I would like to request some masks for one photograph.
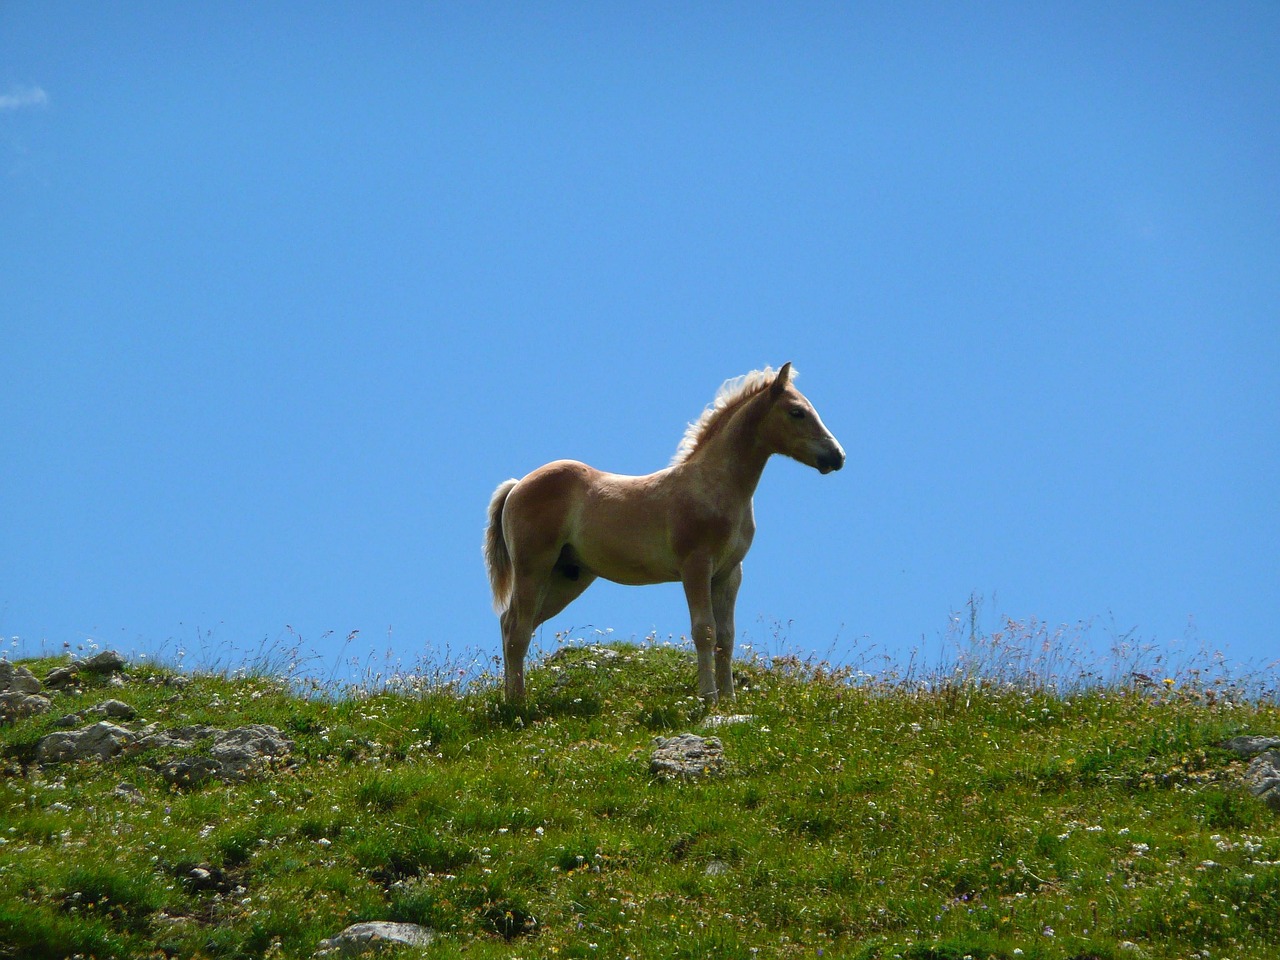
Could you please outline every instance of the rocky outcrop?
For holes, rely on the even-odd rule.
[[[205,726],[192,726],[163,731],[150,727],[136,733],[105,720],[77,730],[48,734],[37,743],[35,757],[37,763],[43,765],[90,760],[108,760],[125,751],[131,754],[154,751],[171,755],[153,764],[165,781],[178,786],[196,786],[209,780],[236,781],[247,779],[267,767],[271,762],[289,756],[294,744],[276,728],[268,725],[252,725],[229,730]]]
[[[265,768],[271,761],[288,757],[294,744],[272,725],[251,725],[227,731],[207,726],[192,726],[150,733],[142,737],[131,747],[131,751],[158,750],[166,752],[179,751],[181,755],[157,764],[156,769],[167,782],[179,786],[195,786],[212,779],[224,781],[238,781],[246,779]]]
[[[723,745],[718,737],[705,738],[692,733],[683,733],[669,738],[655,738],[650,763],[650,774],[670,778],[689,778],[719,771],[723,765],[724,757]]]

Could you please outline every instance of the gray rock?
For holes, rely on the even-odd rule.
[[[121,672],[125,665],[125,660],[120,654],[114,651],[106,650],[86,660],[80,662],[80,669],[85,672],[100,674],[108,674]]]
[[[1231,738],[1223,743],[1223,747],[1246,759],[1270,749],[1280,748],[1280,737],[1245,735]]]
[[[44,678],[44,686],[55,689],[72,684],[81,673],[88,673],[102,675],[116,674],[123,670],[125,662],[121,655],[113,651],[105,651],[85,660],[74,661],[63,667],[55,668]]]
[[[684,733],[668,738],[655,737],[650,766],[651,774],[669,777],[693,777],[718,771],[723,765],[724,753],[721,741],[714,737],[706,738],[690,733]]]
[[[136,710],[128,704],[112,699],[103,702],[79,712],[64,716],[55,721],[57,726],[67,728],[74,727],[89,717],[123,720],[133,719],[136,715]]]
[[[67,666],[56,668],[49,672],[44,679],[44,686],[51,689],[60,689],[73,683],[80,670],[78,662]]]
[[[101,721],[80,730],[48,734],[37,743],[36,762],[46,764],[93,759],[104,760],[111,758],[137,739],[137,735],[126,729],[106,721]]]
[[[109,699],[88,709],[85,714],[92,716],[99,716],[112,719],[133,719],[136,715],[136,710],[130,705],[114,699]]]
[[[315,956],[354,957],[389,947],[402,946],[425,947],[435,939],[435,932],[415,924],[380,922],[371,922],[351,925],[334,937],[321,942]]]
[[[27,694],[37,694],[41,692],[42,686],[39,680],[24,666],[16,666],[8,661],[0,661],[0,693],[9,692]]]
[[[42,695],[17,691],[0,692],[0,722],[6,722],[46,712],[51,708],[51,701]]]
[[[1245,781],[1251,793],[1261,799],[1274,810],[1280,811],[1280,750],[1272,749],[1257,755],[1251,762],[1246,770]]]
[[[43,713],[49,710],[51,705],[49,699],[40,695],[43,685],[26,667],[16,666],[8,661],[0,661],[0,722],[10,722],[20,718]]]

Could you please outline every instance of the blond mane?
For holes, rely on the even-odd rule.
[[[718,431],[721,427],[743,403],[757,395],[771,384],[779,372],[767,366],[761,370],[754,370],[741,376],[727,380],[719,388],[712,403],[707,406],[699,418],[688,425],[670,465],[674,466],[687,462],[696,452],[702,442]],[[797,377],[793,367],[790,379]]]

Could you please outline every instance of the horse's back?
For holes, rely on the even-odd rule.
[[[593,480],[600,472],[584,463],[572,460],[558,460],[543,465],[521,478],[512,492],[523,500],[543,500],[561,498],[573,495],[589,487]]]

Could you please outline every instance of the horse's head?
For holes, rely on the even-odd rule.
[[[822,474],[841,469],[845,461],[845,452],[840,444],[827,429],[812,404],[792,383],[792,368],[789,362],[784,364],[767,390],[769,407],[761,424],[761,435],[772,452],[780,453],[819,470]]]

